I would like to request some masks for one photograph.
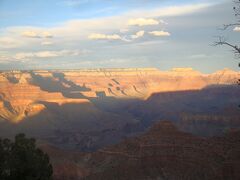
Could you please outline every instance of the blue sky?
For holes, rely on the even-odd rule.
[[[233,3],[229,1],[219,0],[218,2],[210,0],[184,0],[180,1],[172,0],[53,0],[49,1],[45,0],[0,0],[0,69],[46,69],[69,68],[140,67],[155,67],[161,70],[167,70],[176,67],[192,67],[197,70],[208,73],[228,67],[237,71],[237,61],[229,48],[211,46],[215,38],[214,36],[224,34],[231,43],[239,42],[239,32],[232,29],[223,32],[216,29],[225,23],[230,23],[235,21],[232,9]]]
[[[21,0],[21,3],[17,0],[0,0],[0,15],[1,19],[0,20],[1,26],[32,25],[37,25],[50,26],[54,24],[73,19],[77,18],[84,19],[104,17],[119,15],[123,13],[131,10],[140,9],[147,9],[151,10],[157,6],[161,6],[161,7],[174,5],[173,6],[184,4],[189,2],[193,3],[204,2],[204,1],[195,0],[189,1],[184,0],[180,1],[158,0],[53,0],[49,1],[45,0]]]

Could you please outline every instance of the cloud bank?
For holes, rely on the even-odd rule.
[[[145,32],[146,31],[141,30],[143,31],[138,31],[136,34],[131,36],[133,38],[131,39],[136,39],[144,36]]]
[[[22,31],[22,35],[23,37],[34,38],[51,38],[54,36],[49,32],[45,31],[43,32],[29,31],[24,31],[23,33]]]
[[[234,28],[233,31],[240,32],[240,27],[238,26]]]
[[[91,34],[88,36],[89,39],[94,40],[121,40],[121,37],[119,35],[115,34],[110,35],[95,33]]]
[[[139,18],[136,19],[131,19],[128,21],[128,25],[131,26],[141,26],[154,25],[158,25],[159,23],[160,22],[154,19]]]
[[[168,36],[172,35],[168,32],[164,31],[152,31],[148,33],[154,36]]]

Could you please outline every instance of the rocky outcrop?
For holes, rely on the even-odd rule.
[[[84,92],[89,91],[89,88],[83,86],[79,86],[63,77],[61,73],[57,73],[37,72],[11,72],[11,77],[14,76],[17,80],[13,82],[6,77],[10,72],[0,74],[0,136],[13,136],[17,133],[23,132],[33,137],[46,140],[61,147],[75,149],[73,148],[78,148],[84,151],[94,150],[107,144],[115,143],[125,136],[125,126],[137,124],[138,121],[132,117],[128,115],[124,117],[114,113],[102,111],[95,106],[90,98],[81,93]]]
[[[2,107],[0,111],[0,118],[14,122],[18,122],[29,116],[36,114],[43,110],[44,106],[40,101],[52,102],[60,104],[71,103],[85,103],[89,102],[89,98],[107,97],[126,98],[145,98],[156,92],[200,89],[207,86],[215,84],[232,84],[239,78],[239,73],[227,69],[208,75],[202,74],[190,68],[175,68],[170,71],[165,72],[152,68],[133,68],[131,69],[93,69],[73,70],[51,71],[12,71],[0,73],[0,102]]]
[[[11,73],[11,78],[15,78],[14,82],[8,79],[9,73],[4,73],[0,74],[0,100],[2,108],[0,110],[0,119],[8,120],[16,123],[23,120],[23,119],[37,114],[46,108],[45,107],[44,104],[41,103],[42,101],[56,103],[60,105],[67,103],[83,103],[90,102],[86,99],[72,99],[64,97],[60,92],[53,92],[53,93],[41,90],[41,88],[30,83],[32,78],[29,73],[21,72],[15,72]]]
[[[56,179],[70,179],[74,173],[74,179],[105,179],[103,180],[118,179],[130,180],[137,179],[182,179],[209,180],[216,179],[220,180],[227,179],[240,179],[240,159],[239,155],[240,151],[240,131],[233,131],[227,132],[223,137],[203,138],[179,131],[170,121],[161,121],[150,128],[148,132],[136,138],[128,139],[116,145],[104,148],[94,153],[89,153],[63,152],[58,150],[43,148],[50,154],[54,167],[54,172]]]
[[[228,108],[229,105],[235,105],[239,92],[238,88],[231,89],[232,85],[238,77],[239,73],[227,69],[210,75],[202,74],[189,68],[176,68],[170,71],[163,72],[153,68],[132,68],[130,69],[94,69],[72,70],[61,70],[9,71],[0,73],[0,135],[10,136],[9,134],[13,135],[19,132],[24,132],[32,136],[39,138],[43,138],[48,141],[63,148],[81,149],[83,151],[92,151],[107,145],[117,143],[123,138],[141,133],[155,121],[159,119],[169,118],[176,122],[181,122],[181,117],[184,121],[178,126],[187,131],[194,132],[196,129],[195,122],[201,123],[201,121],[191,121],[186,115],[198,115],[195,117],[201,117],[204,113],[210,117],[215,117],[217,113],[226,111],[222,108]],[[214,131],[208,130],[201,128],[197,132],[215,132],[211,135],[218,133],[223,133],[226,128],[231,128],[235,118],[238,114],[226,113],[223,117],[229,116],[224,124]],[[213,127],[206,121],[206,125],[197,127]],[[219,88],[220,86],[227,87],[228,91]],[[185,112],[185,116],[181,115]]]
[[[66,71],[64,72],[66,79],[71,80],[77,84],[86,86],[93,90],[98,91],[103,91],[108,96],[112,96],[129,98],[134,97],[142,98],[146,98],[155,92],[187,90],[200,89],[209,85],[216,84],[230,84],[235,83],[239,77],[239,73],[227,69],[211,74],[202,74],[190,68],[175,68],[170,71],[159,71],[158,69],[150,68],[139,68],[137,69],[103,69],[75,71],[70,72]]]
[[[128,111],[133,114],[145,124],[150,125],[154,122],[160,119],[165,119],[170,118],[177,124],[180,129],[197,135],[206,136],[222,135],[225,132],[230,129],[235,128],[240,129],[240,120],[239,122],[240,113],[238,105],[240,101],[240,87],[237,85],[230,86],[232,85],[218,85],[216,86],[210,86],[201,90],[192,90],[186,91],[168,92],[156,93],[149,97],[146,101],[140,102],[135,105],[128,106]]]
[[[85,96],[90,97],[95,97],[97,96],[96,92],[104,92],[106,96],[112,96],[120,98],[131,98],[136,97],[141,98],[145,98],[156,92],[170,91],[187,90],[200,89],[209,85],[216,84],[231,84],[235,83],[239,77],[239,73],[228,69],[225,69],[212,74],[203,74],[190,68],[175,68],[169,71],[160,71],[154,68],[131,68],[129,69],[91,69],[75,70],[55,71],[63,74],[65,79],[71,81],[80,86],[89,88],[89,90],[82,92]],[[44,77],[52,77],[51,71],[37,71],[36,73]]]

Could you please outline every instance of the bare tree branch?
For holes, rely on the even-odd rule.
[[[217,41],[213,44],[216,46],[221,45],[225,45],[230,47],[234,49],[235,51],[235,53],[240,54],[240,48],[236,45],[232,45],[232,44],[227,42],[224,38],[224,37],[219,36],[218,39],[219,37],[219,41]]]
[[[230,27],[236,26],[240,26],[240,21],[239,23],[225,24],[224,23],[223,28],[220,28],[220,30],[225,30],[229,28]]]
[[[235,17],[237,18],[235,22],[235,23],[224,24],[222,28],[219,30],[226,30],[231,27],[240,27],[240,0],[239,0],[232,1],[236,4],[235,5],[233,8],[234,14],[235,12]],[[216,46],[220,45],[224,45],[230,47],[234,50],[235,55],[239,58],[240,58],[240,47],[237,45],[233,45],[233,44],[228,42],[224,37],[220,36],[218,36],[218,41],[214,42],[215,47]]]
[[[233,8],[235,15],[235,16],[237,19],[238,20],[234,23],[225,24],[222,26],[224,27],[220,29],[225,30],[229,28],[230,27],[236,26],[240,26],[240,0],[236,0],[232,2],[236,3],[235,4],[235,6]]]

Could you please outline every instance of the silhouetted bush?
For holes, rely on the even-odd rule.
[[[8,139],[0,139],[0,179],[3,180],[48,180],[52,179],[52,167],[49,161],[48,155],[38,148],[36,146],[35,139],[31,138],[26,138],[24,134],[17,134],[14,142]]]

